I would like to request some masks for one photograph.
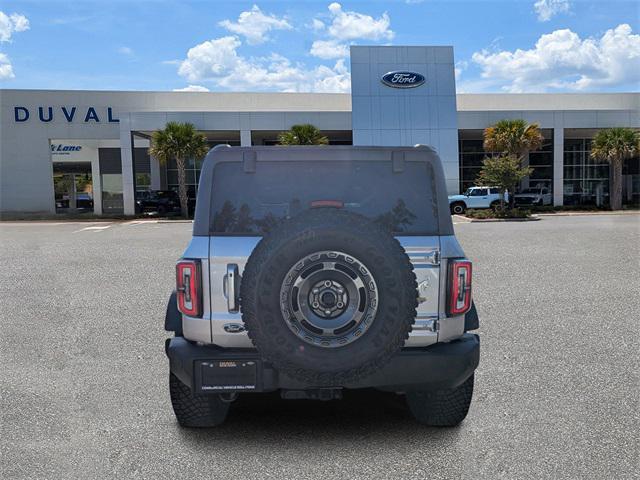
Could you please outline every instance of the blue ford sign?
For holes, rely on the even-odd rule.
[[[425,77],[419,73],[408,71],[391,71],[382,76],[381,80],[385,85],[396,88],[415,88],[425,83]]]

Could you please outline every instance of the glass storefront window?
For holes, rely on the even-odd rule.
[[[460,191],[464,191],[468,188],[476,185],[476,180],[481,170],[484,158],[493,155],[493,152],[485,152],[483,148],[483,140],[476,138],[460,138],[459,142],[460,162]],[[529,187],[544,187],[552,189],[553,181],[553,138],[552,131],[545,131],[545,139],[543,144],[540,149],[529,154],[529,165],[534,169],[529,179]],[[482,136],[482,131],[477,131],[472,135],[477,136]]]
[[[591,159],[590,154],[591,139],[565,139],[564,146],[564,181],[563,188],[565,205],[604,205],[609,203],[609,164]]]
[[[122,174],[101,174],[102,194],[102,199],[103,213],[120,214],[124,213],[123,198],[123,191]]]
[[[139,191],[146,191],[150,189],[151,179],[151,175],[148,173],[136,173],[136,190]]]

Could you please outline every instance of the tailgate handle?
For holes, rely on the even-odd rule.
[[[227,305],[229,313],[237,313],[239,310],[240,301],[239,300],[239,288],[241,277],[239,274],[239,269],[237,264],[227,264],[226,273],[223,279],[223,292],[227,300]]]

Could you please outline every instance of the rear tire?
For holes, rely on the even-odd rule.
[[[450,207],[451,212],[452,214],[461,215],[465,213],[466,209],[466,205],[461,202],[457,202],[459,203],[453,203]]]
[[[194,427],[198,428],[209,427],[214,427],[222,424],[226,418],[231,404],[222,401],[218,395],[194,395],[189,387],[183,383],[171,372],[169,384],[171,400],[174,412],[178,422],[183,427]]]
[[[495,201],[490,204],[490,208],[495,212],[501,212],[503,209],[499,201]]]
[[[474,381],[474,375],[471,375],[465,382],[456,388],[430,391],[418,391],[406,393],[406,400],[411,413],[418,422],[428,426],[451,427],[455,426],[464,420],[468,412],[472,397]]]

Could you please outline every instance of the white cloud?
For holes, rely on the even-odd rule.
[[[349,54],[349,47],[345,44],[339,43],[335,40],[318,40],[313,42],[310,52],[311,55],[320,58],[325,59],[346,58]]]
[[[10,79],[15,77],[12,66],[8,57],[6,54],[0,52],[0,80]]]
[[[548,21],[554,16],[560,13],[567,13],[570,9],[570,4],[569,0],[537,0],[534,4],[534,9],[538,16],[538,20],[543,22]]]
[[[253,5],[251,10],[242,12],[239,16],[238,21],[234,23],[229,20],[219,21],[219,25],[233,33],[244,36],[248,44],[253,45],[263,43],[269,40],[267,33],[273,30],[290,30],[292,27],[285,18],[279,18],[275,15],[263,13],[257,5]]]
[[[328,28],[328,32],[331,37],[338,40],[353,40],[357,39],[378,40],[392,40],[395,34],[390,28],[390,16],[385,12],[377,19],[365,14],[351,11],[343,11],[342,6],[338,3],[334,2],[328,6],[332,19],[332,21]]]
[[[240,55],[237,50],[242,42],[236,37],[228,36],[206,41],[190,49],[187,53],[187,57],[180,65],[178,73],[191,82],[210,82],[218,88],[235,91],[254,91],[259,90],[297,92],[311,91],[320,92],[347,92],[350,87],[350,76],[343,59],[339,60],[333,67],[321,66],[309,68],[302,64],[294,64],[283,55],[273,54],[267,57],[251,58]]]
[[[311,29],[317,32],[323,30],[326,26],[321,20],[314,18],[310,26]]]
[[[324,59],[346,58],[349,54],[349,42],[359,39],[368,40],[391,40],[395,34],[390,28],[390,18],[386,12],[377,19],[358,12],[344,11],[339,3],[330,3],[328,8],[330,13],[331,21],[328,27],[319,19],[314,19],[312,29],[317,32],[326,31],[328,39],[314,41],[309,53],[313,56]]]
[[[15,13],[8,15],[1,11],[0,12],[0,42],[10,42],[12,37],[13,33],[25,31],[29,29],[29,20],[23,15]]]
[[[125,46],[123,46],[117,49],[118,53],[119,53],[126,56],[133,56],[134,54],[134,52],[132,48]]]
[[[579,35],[568,29],[557,30],[549,34],[542,35],[531,50],[523,50],[490,52],[485,50],[473,54],[472,59],[482,70],[481,77],[509,92],[543,91],[558,89],[564,90],[583,91],[617,86],[636,85],[640,82],[640,35],[633,33],[629,24],[620,24],[616,28],[608,30],[599,38],[589,38],[581,39]]]
[[[210,79],[219,78],[227,75],[234,70],[240,60],[237,54],[236,49],[241,45],[241,41],[235,36],[228,36],[215,39],[209,40],[195,46],[188,50],[186,59],[181,62],[178,73],[190,81],[198,81],[204,79]]]
[[[7,42],[11,42],[13,34],[17,32],[22,32],[29,29],[29,20],[23,15],[15,13],[8,15],[1,11],[0,12],[0,43]],[[15,78],[13,67],[9,58],[6,54],[0,52],[0,80]]]
[[[189,86],[183,88],[173,89],[174,92],[209,92],[210,90],[206,87],[199,85],[187,85]]]
[[[423,2],[425,0],[405,0],[405,3],[408,4],[418,4]]]
[[[346,67],[344,59],[339,59],[332,69],[326,66],[319,66],[312,72],[313,80],[313,91],[325,93],[342,93],[349,92],[351,87],[351,80],[350,73]]]

